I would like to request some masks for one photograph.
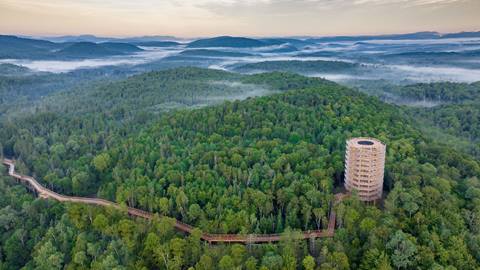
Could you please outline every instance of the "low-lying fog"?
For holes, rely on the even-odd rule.
[[[176,64],[183,61],[189,65],[193,65],[231,71],[236,67],[251,63],[270,61],[288,61],[292,60],[305,61],[339,61],[362,64],[360,68],[354,72],[328,72],[322,71],[304,74],[310,76],[323,77],[333,81],[342,82],[354,80],[377,80],[382,79],[396,81],[424,82],[441,81],[473,82],[480,80],[480,51],[480,39],[471,38],[467,39],[419,40],[370,40],[363,42],[347,42],[313,43],[295,47],[290,44],[265,47],[252,49],[244,48],[240,49],[228,48],[207,48],[216,51],[244,53],[248,56],[231,56],[227,57],[211,55],[206,56],[184,55],[179,54],[187,48],[181,46],[170,48],[147,48],[142,52],[124,56],[109,57],[98,59],[89,59],[70,61],[45,61],[9,59],[0,61],[0,63],[11,63],[27,67],[35,71],[42,71],[58,73],[67,72],[78,69],[93,68],[108,66],[120,66],[125,67],[141,65],[143,69],[148,70],[148,66],[160,63],[164,66]],[[438,55],[421,55],[426,52],[443,53]],[[466,52],[475,52],[472,54],[463,54]]]
[[[157,61],[180,52],[182,48],[141,48],[145,51],[129,55],[115,56],[102,58],[98,58],[74,60],[28,60],[8,59],[0,60],[0,63],[9,63],[26,67],[34,71],[58,73],[64,73],[79,69],[96,68],[107,66],[117,66],[128,65],[132,66],[149,63],[155,61]]]
[[[212,81],[208,84],[221,87],[215,89],[221,89],[221,91],[214,91],[209,94],[196,96],[191,99],[192,104],[188,104],[180,102],[166,102],[154,105],[150,109],[153,111],[167,111],[177,109],[183,109],[203,107],[221,103],[225,101],[245,100],[246,98],[265,96],[279,92],[263,86],[238,82],[224,81]]]
[[[480,80],[480,69],[470,69],[455,67],[425,67],[402,65],[391,65],[392,70],[399,71],[402,77],[406,79],[419,82],[442,81],[470,82],[475,82]]]

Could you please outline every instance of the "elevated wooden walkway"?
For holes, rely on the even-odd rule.
[[[119,204],[109,201],[103,199],[67,196],[59,194],[41,185],[37,180],[32,177],[19,174],[15,172],[15,161],[8,159],[4,159],[2,163],[8,167],[8,174],[35,191],[41,199],[53,199],[62,202],[70,202],[95,205],[119,209],[123,209]],[[202,233],[201,239],[210,243],[244,243],[242,244],[277,242],[281,240],[281,234],[251,234],[247,235],[235,234],[214,234]],[[333,237],[335,229],[336,219],[336,215],[333,207],[331,207],[328,226],[327,230],[320,230],[302,231],[302,239]],[[129,215],[146,219],[152,219],[155,214],[139,209],[128,207],[127,210]],[[174,226],[178,231],[190,234],[195,228],[176,219]],[[334,204],[339,203],[347,194],[340,193],[335,195]]]

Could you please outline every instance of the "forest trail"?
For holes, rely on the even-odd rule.
[[[47,199],[53,199],[62,202],[70,202],[97,205],[107,207],[112,207],[118,209],[123,209],[125,208],[116,203],[102,199],[68,196],[59,194],[41,185],[37,180],[32,177],[19,174],[15,172],[15,161],[8,159],[4,159],[2,163],[8,167],[8,174],[21,182],[34,189],[40,198]],[[247,235],[239,234],[214,234],[202,233],[201,239],[210,243],[240,243],[247,244],[262,243],[277,242],[281,240],[282,234],[251,234]],[[336,219],[336,214],[332,206],[329,218],[328,229],[322,230],[302,231],[302,239],[333,237],[335,231]],[[146,219],[152,219],[155,214],[138,209],[129,207],[127,209],[129,215]],[[190,234],[195,228],[176,219],[174,226],[178,231]],[[343,200],[348,194],[340,193],[334,195],[334,205]]]

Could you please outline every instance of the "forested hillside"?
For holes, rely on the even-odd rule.
[[[179,53],[179,55],[188,56],[195,56],[214,57],[245,57],[252,56],[252,54],[246,53],[234,52],[222,51],[207,49],[189,49],[191,50],[186,50]]]
[[[26,111],[31,112],[31,108],[37,103],[42,101],[42,99],[58,93],[71,91],[76,88],[82,90],[92,88],[100,82],[112,82],[133,73],[127,70],[114,68],[82,69],[66,73],[35,72],[27,68],[10,64],[0,64],[0,116],[11,116]]]
[[[386,101],[393,103],[405,105],[403,109],[418,125],[423,131],[436,140],[474,155],[480,158],[480,82],[472,83],[441,82],[429,83],[422,83],[400,86],[383,85],[381,81],[379,84],[371,83],[367,83],[359,87],[368,94],[377,96]]]
[[[189,43],[186,47],[193,48],[198,48],[219,47],[245,48],[261,47],[263,46],[267,46],[270,44],[254,39],[241,37],[222,36],[218,37],[204,39],[200,39]]]
[[[0,35],[0,59],[78,59],[94,57],[103,57],[115,55],[121,55],[129,53],[144,51],[136,46],[128,43],[112,42],[97,43],[89,42],[73,42],[57,43],[44,40],[24,38],[14,36]]]
[[[241,72],[278,71],[298,73],[322,73],[320,72],[332,73],[350,71],[355,71],[355,69],[360,67],[360,65],[356,64],[338,61],[325,61],[321,60],[313,61],[301,61],[291,60],[289,61],[270,61],[254,63],[247,64],[236,67],[235,70]]]
[[[211,246],[200,242],[198,231],[188,237],[174,232],[172,220],[160,217],[152,222],[131,219],[121,211],[69,204],[65,205],[35,200],[4,177],[0,189],[9,195],[0,199],[1,267],[7,269],[29,268],[48,269],[222,269],[395,269],[475,269],[480,267],[480,207],[480,166],[478,160],[425,137],[407,115],[396,106],[385,104],[377,99],[320,79],[277,73],[244,76],[198,69],[181,69],[158,73],[145,74],[126,81],[103,86],[84,93],[75,100],[60,96],[63,106],[47,103],[54,111],[2,123],[0,135],[4,153],[19,158],[20,170],[36,175],[42,183],[61,193],[96,196],[182,220],[208,232],[252,233],[284,232],[284,240],[277,244]],[[374,136],[387,144],[386,199],[381,205],[362,204],[353,196],[337,206],[338,228],[333,239],[296,241],[297,230],[324,228],[332,197],[342,182],[345,139],[354,136]],[[185,102],[191,102],[192,92],[207,96],[212,91],[217,94],[219,90],[212,81],[262,86],[282,93],[196,109],[184,109],[166,112],[151,109],[154,104],[177,99],[168,93],[182,93]],[[193,88],[192,80],[198,81],[201,88]]]
[[[98,44],[90,42],[79,42],[75,43],[66,45],[60,50],[53,55],[53,57],[77,58],[105,57],[107,56],[127,54],[130,53],[142,51],[142,50],[134,45],[126,43],[122,43],[108,42]]]
[[[403,87],[399,93],[404,97],[413,98],[418,98],[423,100],[440,102],[440,105],[429,108],[412,108],[408,109],[409,113],[415,118],[430,126],[437,128],[448,134],[471,143],[466,150],[480,158],[480,82],[469,84],[444,82],[446,83],[440,83],[420,84]],[[450,144],[454,145],[458,143],[454,140],[450,140]]]
[[[72,179],[77,171],[70,169],[76,165],[91,161],[91,157],[101,150],[116,144],[119,139],[148,126],[159,117],[161,113],[171,110],[217,104],[225,100],[239,99],[276,92],[332,83],[319,79],[311,79],[296,75],[276,73],[264,75],[245,76],[219,71],[190,68],[177,69],[143,74],[118,82],[103,83],[97,86],[80,87],[71,91],[51,95],[38,102],[30,109],[33,113],[24,115],[4,117],[0,122],[0,136],[4,154],[22,159],[34,175],[52,183],[60,192],[72,193]],[[83,186],[89,192],[96,191]],[[51,171],[52,166],[57,169]],[[86,160],[78,157],[87,157]]]
[[[434,101],[444,103],[456,103],[468,101],[480,100],[480,82],[469,84],[465,83],[445,82],[438,82],[436,83],[422,83],[410,85],[402,87],[391,88],[391,93],[398,95],[403,98],[414,100],[419,100]]]

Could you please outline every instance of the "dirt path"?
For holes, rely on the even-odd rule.
[[[75,197],[62,195],[44,187],[33,178],[29,176],[21,175],[15,172],[15,161],[8,159],[4,159],[2,163],[8,167],[8,174],[12,177],[29,186],[36,191],[40,198],[49,199],[53,199],[62,202],[70,202],[88,204],[114,208],[119,209],[123,209],[119,204],[106,200],[95,198]],[[246,244],[253,243],[260,243],[277,242],[281,240],[281,234],[252,234],[248,235],[232,234],[214,234],[202,233],[201,239],[210,243],[242,243]],[[331,237],[334,235],[336,220],[336,216],[333,206],[329,218],[328,228],[325,230],[302,231],[303,239]],[[127,209],[129,215],[148,219],[152,219],[155,214],[138,209],[129,207]],[[174,226],[179,231],[190,234],[194,227],[177,220]],[[346,194],[340,193],[335,195],[334,204],[336,204],[343,200]]]

